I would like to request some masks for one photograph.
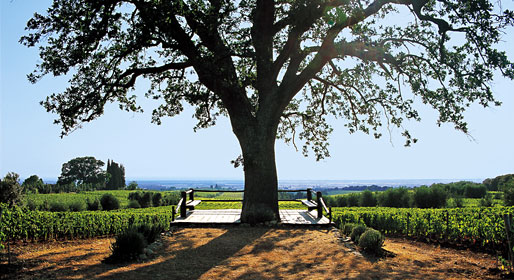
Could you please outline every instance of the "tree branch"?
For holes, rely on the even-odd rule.
[[[129,88],[133,86],[137,78],[138,77],[145,74],[151,74],[164,72],[170,70],[179,70],[194,66],[188,62],[182,62],[180,63],[171,63],[156,67],[139,68],[135,68],[129,69],[122,73],[113,84],[113,86],[120,86],[124,88]],[[131,76],[129,81],[124,84],[119,83],[125,78],[129,76]]]

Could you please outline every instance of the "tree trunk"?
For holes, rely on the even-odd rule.
[[[264,129],[265,131],[258,129],[254,129],[252,133],[246,134],[246,137],[239,138],[243,154],[244,164],[245,184],[243,204],[241,218],[241,222],[253,224],[270,221],[279,221],[278,196],[278,183],[276,166],[275,161],[275,137],[274,129]]]

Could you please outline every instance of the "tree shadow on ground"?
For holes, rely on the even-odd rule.
[[[387,259],[396,257],[396,254],[382,248],[377,252],[369,251],[365,251],[361,249],[358,250],[363,257],[368,261],[373,264]]]
[[[151,275],[152,280],[161,279],[196,279],[214,267],[224,264],[225,261],[233,256],[244,247],[260,238],[270,230],[269,228],[263,228],[257,227],[249,229],[247,228],[228,227],[224,233],[211,239],[207,243],[197,247],[192,246],[191,240],[183,238],[175,238],[174,244],[164,243],[164,246],[175,246],[182,249],[161,255],[164,260],[160,262],[146,266],[142,266],[130,271],[123,271],[110,273],[103,277],[98,277],[98,279],[142,279]],[[170,274],[156,274],[155,272],[162,272],[167,270]]]
[[[36,267],[40,261],[33,261],[29,262],[21,260],[18,258],[20,254],[16,252],[12,252],[8,253],[0,252],[0,279],[13,279],[12,276],[18,274],[25,269],[29,268]]]
[[[397,241],[396,250],[397,256],[386,251],[385,255],[376,255],[362,252],[352,243],[350,248],[336,236],[319,229],[303,229],[255,227],[225,227],[202,229],[182,229],[162,238],[161,246],[156,251],[156,256],[144,262],[136,262],[113,265],[100,263],[100,260],[108,255],[105,247],[98,256],[84,248],[83,255],[53,258],[54,254],[46,254],[50,259],[31,260],[35,265],[37,261],[44,261],[42,265],[31,271],[23,270],[19,275],[10,273],[6,279],[65,279],[69,278],[92,279],[207,279],[396,279],[445,279],[449,278],[464,279],[480,278],[491,279],[490,275],[483,277],[484,270],[470,270],[470,266],[459,266],[455,260],[448,261],[442,251],[430,252],[429,246],[411,248]],[[411,258],[410,252],[421,251],[420,255]],[[77,250],[73,246],[70,251]]]

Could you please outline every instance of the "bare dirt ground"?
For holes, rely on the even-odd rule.
[[[112,238],[102,238],[83,240],[20,244],[13,247],[18,265],[17,271],[0,274],[1,279],[146,279],[150,280],[165,279],[425,279],[498,279],[496,260],[494,256],[463,250],[458,250],[397,238],[387,238],[384,248],[387,252],[384,257],[376,257],[362,253],[350,242],[343,242],[336,230],[320,229],[249,227],[228,227],[224,228],[175,228],[171,234],[163,235],[154,256],[145,261],[117,265],[103,264],[102,260],[109,256]]]

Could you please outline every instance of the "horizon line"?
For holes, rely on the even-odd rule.
[[[432,181],[436,180],[445,181],[464,181],[468,180],[473,181],[482,181],[486,178],[398,178],[376,179],[310,179],[293,179],[287,178],[285,179],[278,179],[278,182],[293,181],[297,182],[314,181],[334,182],[345,181],[345,182],[352,181],[394,181],[398,180],[405,181]],[[210,178],[200,177],[196,178],[192,177],[178,178],[151,177],[129,177],[125,179],[126,183],[133,181],[198,181],[233,181],[244,182],[244,178]],[[53,177],[40,177],[44,180],[53,181],[57,181],[57,178]]]

